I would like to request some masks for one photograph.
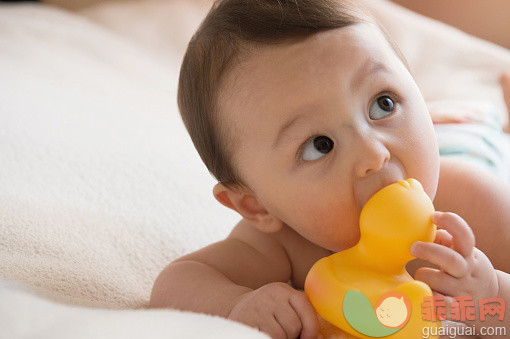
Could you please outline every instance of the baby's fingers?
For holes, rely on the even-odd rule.
[[[289,338],[285,330],[274,316],[273,315],[272,319],[267,319],[261,324],[257,327],[259,331],[261,331],[267,334],[272,338],[270,339],[285,339]]]
[[[471,255],[475,244],[475,237],[470,227],[461,217],[456,214],[447,212],[435,212],[432,216],[432,222],[441,228],[445,228],[452,237],[452,244],[455,251],[459,252],[462,256],[467,257]]]
[[[319,324],[317,316],[315,311],[313,307],[304,293],[300,292],[296,293],[293,293],[290,298],[289,301],[291,305],[301,320],[302,328],[301,332],[300,339],[316,339],[319,333]]]
[[[283,309],[283,311],[275,312],[274,316],[276,320],[283,329],[285,333],[285,338],[297,338],[302,330],[302,324],[300,319],[298,315],[290,309]]]
[[[414,278],[421,281],[426,283],[434,291],[440,293],[443,297],[447,295],[455,295],[458,291],[458,280],[450,275],[446,273],[436,269],[427,267],[422,267],[416,271]]]
[[[452,237],[446,230],[442,229],[438,229],[436,233],[436,236],[434,242],[441,245],[448,247],[452,247],[453,243],[452,241]]]
[[[411,254],[416,257],[430,262],[437,265],[448,274],[454,277],[462,277],[468,272],[468,264],[462,255],[455,251],[447,247],[434,243],[429,243],[418,241],[411,246]]]

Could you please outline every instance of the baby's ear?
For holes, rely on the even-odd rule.
[[[246,189],[231,189],[220,183],[217,183],[213,189],[213,195],[223,205],[239,213],[243,218],[247,220],[255,227],[261,231],[267,233],[271,233],[279,231],[283,225],[282,221],[270,214],[258,200],[250,190]]]

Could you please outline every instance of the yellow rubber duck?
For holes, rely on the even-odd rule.
[[[405,269],[406,263],[414,258],[410,253],[410,247],[416,240],[430,242],[435,239],[436,227],[429,218],[434,211],[433,204],[418,181],[414,179],[407,179],[387,186],[373,195],[363,208],[360,217],[360,241],[353,247],[324,258],[315,263],[306,277],[305,292],[318,314],[327,321],[345,331],[359,338],[385,337],[390,338],[421,338],[424,327],[439,327],[441,323],[423,320],[421,304],[426,296],[432,296],[431,290],[427,284],[413,279]]]

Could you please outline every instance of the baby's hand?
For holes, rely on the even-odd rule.
[[[268,334],[273,338],[297,338],[298,336],[302,339],[316,339],[319,335],[319,326],[316,312],[304,293],[296,290],[284,283],[271,283],[260,288],[242,295],[237,301],[229,314],[228,318],[248,325]]]
[[[493,298],[498,296],[498,280],[495,270],[486,255],[475,247],[475,237],[470,227],[461,217],[453,213],[435,212],[432,216],[432,222],[442,229],[438,230],[434,243],[416,242],[411,247],[411,254],[417,257],[438,265],[441,269],[423,268],[418,269],[415,275],[415,279],[420,280],[428,284],[434,292],[444,295],[447,304],[454,302],[453,297],[462,296],[472,296],[476,307],[479,299]]]

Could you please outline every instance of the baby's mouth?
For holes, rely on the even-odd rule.
[[[373,195],[383,188],[389,185],[397,182],[403,180],[407,179],[402,170],[396,166],[394,168],[378,175],[375,175],[371,178],[364,178],[367,180],[359,185],[366,185],[365,187],[361,187],[360,194],[360,204],[362,208]]]
[[[397,179],[395,180],[385,180],[379,185],[375,186],[375,189],[370,193],[366,195],[363,200],[362,205],[363,206],[369,201],[372,196],[385,187],[389,185],[404,179]]]

